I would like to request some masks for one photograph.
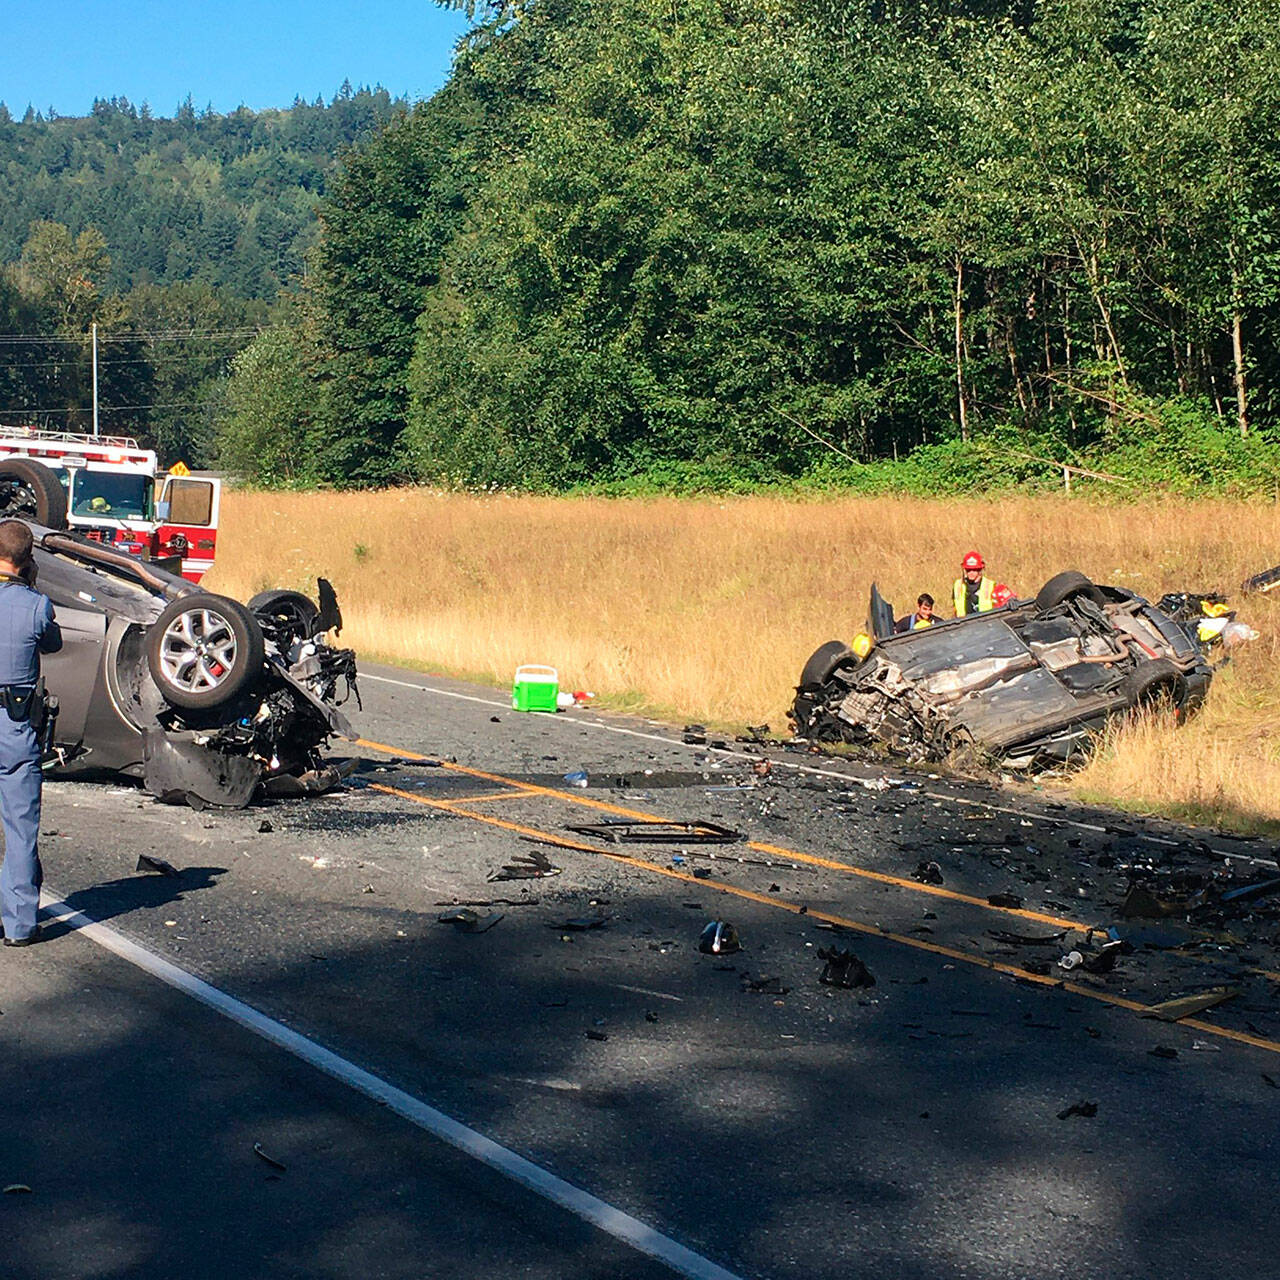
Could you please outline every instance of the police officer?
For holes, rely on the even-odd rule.
[[[34,589],[35,567],[32,557],[33,538],[30,528],[20,520],[0,520],[0,818],[4,833],[4,856],[0,871],[0,918],[6,947],[27,946],[38,939],[37,910],[42,875],[37,846],[41,806],[42,780],[38,734],[31,718],[39,712],[39,654],[57,652],[63,642],[50,599]]]

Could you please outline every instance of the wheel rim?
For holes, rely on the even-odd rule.
[[[237,644],[234,632],[228,620],[218,612],[206,608],[187,611],[171,621],[162,635],[159,655],[161,670],[173,686],[189,693],[200,693],[215,689],[224,682],[235,667],[237,656]]]

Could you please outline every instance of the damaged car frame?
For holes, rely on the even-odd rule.
[[[1107,720],[1138,708],[1166,704],[1181,719],[1204,700],[1213,672],[1190,628],[1126,589],[1095,584],[1079,572],[1066,571],[1049,580],[1033,600],[1015,600],[1003,607],[895,635],[892,609],[872,586],[869,631],[874,642],[862,659],[845,643],[833,640],[815,651],[803,669],[792,710],[798,734],[813,741],[874,744],[913,761],[941,760],[960,752],[996,759],[1009,768],[1048,768],[1087,753]]]
[[[332,736],[355,737],[338,705],[357,692],[354,651],[330,645],[325,635],[341,630],[341,617],[332,587],[321,579],[319,604],[293,591],[266,591],[245,604],[203,590],[160,565],[32,520],[22,512],[33,532],[37,589],[51,598],[63,637],[62,651],[43,658],[43,677],[58,706],[44,767],[55,776],[110,772],[141,778],[149,793],[166,800],[233,807],[245,806],[260,786],[286,794],[323,790],[337,782],[337,771],[323,766],[318,749]]]

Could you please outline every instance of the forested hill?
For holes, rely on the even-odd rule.
[[[242,107],[225,116],[184,103],[172,118],[160,118],[122,98],[96,101],[88,117],[66,117],[28,110],[20,120],[0,103],[0,168],[5,196],[0,203],[0,262],[16,262],[35,222],[63,223],[75,236],[91,226],[104,237],[111,262],[106,280],[95,282],[103,293],[125,294],[135,286],[199,282],[240,299],[271,299],[303,271],[305,253],[317,236],[316,209],[344,149],[371,135],[405,105],[380,88],[352,90],[348,82],[329,103],[296,101],[291,108],[254,112]]]

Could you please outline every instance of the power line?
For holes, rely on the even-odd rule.
[[[207,407],[207,402],[172,402],[166,403],[131,405],[99,405],[100,412],[119,411],[137,411],[154,409],[193,408]],[[91,406],[74,406],[76,407],[0,409],[0,415],[17,416],[28,416],[42,414],[58,414],[91,413]]]
[[[237,340],[256,336],[264,330],[260,326],[251,328],[212,330],[181,330],[125,331],[99,335],[99,343],[146,341],[151,342],[225,340]],[[73,337],[40,335],[0,334],[0,345],[59,345],[88,346],[91,340],[89,334]]]

